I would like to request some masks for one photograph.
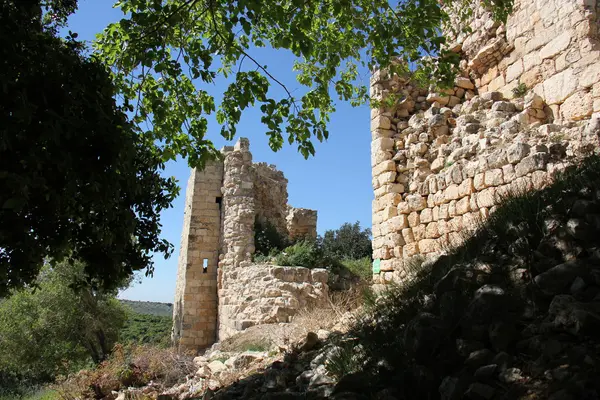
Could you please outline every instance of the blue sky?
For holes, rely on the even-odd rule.
[[[285,175],[288,180],[289,203],[297,207],[304,207],[318,210],[318,232],[322,234],[326,229],[335,229],[345,222],[360,221],[362,227],[371,227],[371,201],[373,196],[371,187],[369,113],[368,105],[355,108],[344,102],[339,102],[330,122],[330,138],[324,143],[315,142],[316,155],[306,160],[298,153],[296,147],[287,145],[277,153],[270,150],[264,128],[260,121],[260,110],[246,109],[238,128],[238,136],[249,137],[254,160],[276,165]],[[185,188],[189,174],[189,168],[185,159],[167,165],[165,175],[176,177],[181,187],[181,194],[175,201],[172,208],[162,213],[163,237],[175,245],[175,251],[171,259],[165,260],[160,256],[156,256],[154,277],[146,278],[121,293],[119,297],[133,300],[173,302],[182,223]],[[105,26],[122,18],[121,10],[111,8],[113,2],[109,0],[79,0],[79,10],[69,20],[69,29],[79,34],[79,39],[92,40]],[[267,49],[258,49],[251,54],[263,64],[267,64],[270,72],[292,90],[300,88],[292,70],[293,56],[288,53]],[[228,143],[219,134],[220,128],[213,117],[209,122],[209,130],[207,137],[219,148]],[[219,99],[225,87],[226,82],[222,80],[205,90]],[[361,71],[364,83],[368,83],[368,71]]]

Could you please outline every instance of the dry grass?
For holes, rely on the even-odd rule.
[[[161,385],[166,388],[172,386],[194,372],[196,368],[193,363],[191,355],[178,353],[173,349],[167,349],[149,346],[143,346],[135,345],[127,347],[116,345],[109,359],[102,363],[96,368],[92,370],[84,370],[66,379],[55,388],[61,399],[69,400],[101,398],[108,395],[114,390],[118,390],[128,387],[140,387],[152,381]]]

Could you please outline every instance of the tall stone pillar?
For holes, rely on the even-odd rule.
[[[222,259],[219,265],[219,327],[218,338],[221,340],[240,330],[236,329],[235,322],[232,316],[236,314],[235,298],[240,293],[236,293],[230,288],[235,286],[231,284],[237,277],[237,273],[244,263],[249,263],[254,252],[254,223],[256,212],[253,181],[252,156],[249,150],[249,140],[241,137],[236,144],[233,151],[225,152],[225,171],[223,181],[223,202]]]
[[[223,161],[212,161],[207,164],[204,170],[193,169],[187,185],[185,208],[178,268],[173,318],[173,327],[172,338],[175,344],[185,349],[198,350],[212,345],[216,340],[218,302],[217,295],[217,272],[220,243],[223,167]]]

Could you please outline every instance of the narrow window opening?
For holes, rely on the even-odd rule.
[[[215,201],[217,204],[221,204],[222,202],[222,197],[216,197]]]
[[[207,273],[208,271],[208,259],[204,258],[206,259],[203,259],[203,273]]]

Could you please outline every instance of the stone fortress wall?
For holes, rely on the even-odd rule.
[[[457,39],[451,48],[462,55],[462,74],[455,79],[455,88],[436,93],[415,86],[406,78],[388,75],[386,71],[374,71],[371,81],[371,95],[378,100],[392,94],[401,95],[401,101],[391,108],[373,109],[371,115],[371,154],[374,195],[373,206],[373,258],[379,261],[379,271],[374,272],[374,284],[404,281],[410,274],[414,258],[421,260],[460,244],[507,196],[542,187],[551,181],[553,174],[598,148],[600,129],[599,99],[600,93],[600,44],[598,40],[597,0],[553,0],[543,1],[515,0],[515,7],[505,26],[492,22],[490,13],[475,6],[472,34]],[[529,90],[520,98],[511,90],[523,82]]]
[[[183,348],[192,349],[204,348],[254,324],[276,322],[287,322],[299,308],[310,302],[322,302],[327,296],[327,274],[319,270],[310,271],[303,268],[252,264],[255,220],[271,223],[280,233],[293,238],[316,237],[317,211],[290,207],[287,203],[287,181],[281,171],[264,163],[253,163],[248,140],[242,137],[234,146],[225,147],[222,151],[222,159],[209,162],[203,170],[192,169],[187,189],[174,308],[173,340]]]

